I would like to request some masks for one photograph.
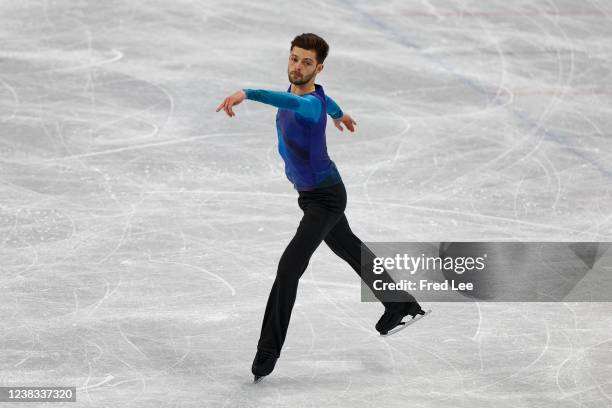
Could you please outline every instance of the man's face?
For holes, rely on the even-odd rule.
[[[290,82],[295,85],[302,85],[307,83],[323,69],[323,65],[317,63],[315,50],[307,50],[294,46],[290,53],[288,64],[288,77]]]

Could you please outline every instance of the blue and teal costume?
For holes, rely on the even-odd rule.
[[[335,101],[325,94],[322,85],[315,84],[315,91],[301,96],[290,92],[291,86],[284,92],[264,90],[244,89],[247,99],[262,102],[279,108],[276,117],[276,123],[278,139],[278,150],[285,163],[285,172],[287,177],[298,191],[306,191],[335,185],[341,182],[341,178],[335,164],[329,157],[327,152],[325,132],[328,114],[334,119],[342,118],[343,112]]]

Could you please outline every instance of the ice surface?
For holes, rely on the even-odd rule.
[[[353,271],[323,246],[316,252],[303,278],[285,347],[274,374],[254,387],[250,370],[266,299],[279,257],[301,218],[296,194],[285,177],[277,150],[273,108],[248,101],[237,107],[234,119],[213,111],[226,95],[241,88],[287,89],[286,65],[291,38],[302,32],[317,32],[331,44],[330,54],[317,81],[359,123],[355,134],[328,126],[328,146],[349,191],[347,216],[355,233],[364,241],[444,241],[465,240],[608,241],[612,238],[612,4],[607,1],[390,1],[243,2],[239,1],[60,1],[0,2],[0,323],[1,385],[76,385],[78,407],[492,407],[608,407],[612,402],[612,305],[608,303],[427,303],[433,315],[390,338],[380,338],[373,327],[383,308],[359,301],[359,284]]]

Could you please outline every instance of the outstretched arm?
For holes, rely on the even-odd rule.
[[[314,121],[318,120],[322,106],[319,100],[315,97],[311,95],[300,96],[289,92],[283,92],[263,90],[244,89],[236,92],[228,97],[217,107],[216,113],[223,109],[229,117],[235,116],[232,107],[239,104],[247,98],[269,104],[277,107],[294,111],[309,120]],[[330,115],[334,120],[334,125],[343,132],[342,123],[353,133],[356,123],[349,114],[344,114],[340,108],[331,97],[326,96],[327,110]]]
[[[321,112],[321,103],[317,98],[311,95],[306,95],[300,96],[289,92],[285,92],[256,89],[243,89],[248,99],[264,103],[280,108],[294,111],[311,121],[317,121]]]
[[[294,111],[308,120],[313,121],[318,120],[322,107],[320,101],[315,97],[311,95],[300,96],[289,92],[284,92],[255,89],[243,89],[226,98],[222,104],[217,108],[217,112],[222,109],[231,117],[235,115],[231,107],[240,103],[245,99],[248,99],[265,103],[280,108]]]

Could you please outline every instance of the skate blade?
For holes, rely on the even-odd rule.
[[[420,320],[431,313],[432,311],[433,310],[429,309],[422,315],[417,315],[413,318],[405,322],[401,322],[397,327],[391,330],[386,334],[382,334],[379,336],[383,337],[387,337],[392,335],[402,330],[403,330],[412,324]]]
[[[262,381],[265,377],[266,376],[254,376],[254,380],[253,383],[256,384]]]

